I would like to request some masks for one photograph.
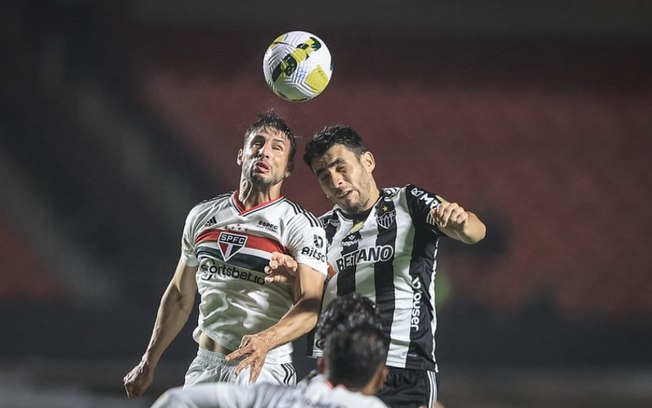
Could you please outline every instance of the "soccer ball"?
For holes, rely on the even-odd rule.
[[[293,31],[278,36],[266,50],[263,60],[263,71],[266,82],[273,92],[283,99],[294,102],[303,102],[314,98],[325,90],[330,80],[332,73],[331,55],[325,43],[316,35],[302,31]]]

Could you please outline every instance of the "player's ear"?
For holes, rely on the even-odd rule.
[[[366,151],[362,153],[360,158],[363,165],[367,170],[368,172],[372,172],[374,170],[375,166],[375,159],[373,155],[370,151]]]
[[[319,373],[321,374],[325,374],[326,370],[326,363],[323,357],[319,357],[317,360],[317,368]]]
[[[291,174],[294,168],[294,163],[293,161],[289,161],[287,166],[286,169],[285,173],[285,177],[289,177]]]
[[[244,149],[240,148],[237,155],[237,163],[240,167],[242,165],[243,161],[243,150]]]
[[[371,380],[375,383],[373,384],[376,391],[374,394],[382,388],[386,381],[389,372],[387,367],[383,364],[382,367],[377,373],[373,380]]]

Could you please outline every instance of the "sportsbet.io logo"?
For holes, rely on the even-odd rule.
[[[213,260],[206,257],[201,257],[199,269],[201,274],[200,276],[203,281],[215,281],[226,278],[237,279],[254,283],[261,285],[265,285],[264,277],[252,271],[244,269],[238,268],[234,266],[222,263],[217,263]]]

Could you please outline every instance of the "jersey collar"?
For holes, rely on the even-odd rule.
[[[233,205],[237,211],[239,215],[243,216],[251,213],[258,210],[272,205],[284,199],[284,196],[282,195],[274,199],[260,204],[246,210],[243,203],[241,203],[238,197],[239,193],[239,190],[236,190],[232,195],[231,200]]]
[[[380,189],[380,194],[378,198],[374,204],[368,209],[362,212],[355,214],[347,214],[342,211],[341,208],[337,207],[338,211],[342,217],[355,223],[359,222],[363,222],[367,219],[369,215],[374,209],[374,208],[378,207],[382,200],[382,198],[386,196],[386,193],[384,189]]]

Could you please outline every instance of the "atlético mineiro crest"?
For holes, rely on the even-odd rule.
[[[236,234],[229,232],[221,232],[218,238],[217,242],[224,261],[226,261],[242,249],[245,245],[248,237],[246,235]]]
[[[378,225],[385,229],[389,229],[392,225],[394,222],[396,214],[396,213],[395,209],[391,211],[387,212],[377,217],[377,221]]]

